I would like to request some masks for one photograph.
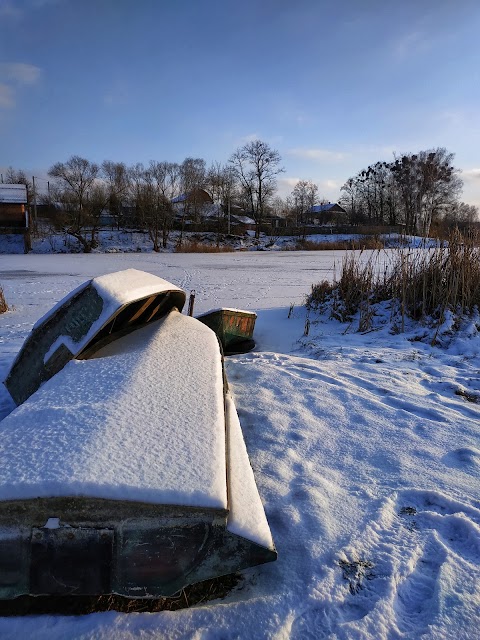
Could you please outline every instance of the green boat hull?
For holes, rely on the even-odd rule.
[[[253,335],[255,323],[257,317],[255,313],[246,311],[229,309],[219,309],[207,313],[197,317],[197,319],[214,331],[221,342],[223,350],[225,355],[231,355],[237,353],[245,353],[251,351],[255,346]]]

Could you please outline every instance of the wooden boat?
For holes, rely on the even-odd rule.
[[[245,353],[252,350],[255,346],[253,335],[255,323],[257,317],[255,313],[242,310],[226,308],[215,309],[197,317],[198,320],[212,329],[216,334],[220,340],[225,355],[232,355],[236,353]]]
[[[162,292],[142,289],[140,272],[129,276],[138,284],[136,292],[128,293],[137,311],[121,305],[112,283],[123,279],[114,278],[102,288],[103,311],[89,327],[82,323],[90,311],[90,297],[75,307],[83,338],[75,341],[77,356],[42,384],[27,400],[0,423],[2,462],[0,469],[0,599],[11,599],[23,595],[95,595],[113,593],[134,598],[168,597],[190,584],[275,560],[277,555],[249,461],[236,409],[228,389],[220,346],[214,333],[202,323],[172,308],[155,320],[150,318],[167,293],[177,295],[178,290],[168,283],[162,284]],[[67,298],[38,327],[55,327],[55,313],[69,314],[71,297]],[[143,324],[136,324],[137,313],[146,313]],[[28,341],[31,357],[37,361],[32,343]],[[120,316],[120,331],[111,323]],[[54,350],[59,340],[49,338]]]
[[[186,297],[185,292],[174,285],[154,275],[133,269],[130,269],[90,279],[68,295],[36,323],[18,355],[5,381],[5,385],[16,404],[21,404],[47,380],[59,371],[72,359],[80,357],[82,353],[97,344],[103,344],[139,326],[157,320],[174,307],[182,310]]]

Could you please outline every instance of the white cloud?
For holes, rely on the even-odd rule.
[[[240,139],[240,144],[244,144],[258,140],[260,140],[260,137],[258,133],[252,133],[246,135],[241,138]]]
[[[0,76],[21,85],[28,85],[35,84],[40,79],[41,73],[41,69],[34,65],[16,62],[9,63],[0,63]]]
[[[42,71],[39,67],[30,64],[15,62],[8,63],[0,63],[0,108],[7,109],[14,108],[16,101],[16,89],[19,87],[35,85],[40,79]]]
[[[319,186],[319,195],[323,198],[338,199],[341,186],[345,183],[334,179],[315,180],[311,180]],[[295,186],[302,178],[296,177],[283,177],[276,180],[280,197],[285,197],[290,194]]]
[[[301,178],[293,177],[282,177],[277,180],[277,183],[280,190],[284,191],[287,189],[291,191],[293,189],[300,179]]]
[[[65,0],[0,0],[0,18],[18,20],[29,14],[28,13],[32,10],[41,10],[45,7],[56,4],[60,4]]]
[[[414,30],[403,34],[394,42],[393,49],[394,56],[398,59],[402,60],[411,55],[414,55],[422,51],[426,51],[429,47],[429,42],[422,31],[418,30]]]
[[[333,179],[327,179],[319,182],[319,189],[330,190],[328,191],[334,190],[339,191],[343,183],[337,181]]]
[[[470,169],[462,171],[461,176],[464,181],[467,182],[477,183],[480,182],[480,168],[472,168],[474,169]]]
[[[310,160],[321,161],[340,162],[347,158],[348,154],[328,150],[319,148],[294,148],[287,151],[287,155]]]
[[[15,98],[13,89],[7,85],[0,83],[0,108],[7,109],[15,107]]]

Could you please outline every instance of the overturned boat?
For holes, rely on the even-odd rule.
[[[0,598],[8,600],[24,594],[94,595],[112,593],[135,598],[170,596],[190,584],[275,560],[276,551],[254,479],[236,410],[226,381],[221,350],[216,336],[205,324],[178,312],[185,299],[183,291],[147,273],[126,271],[94,280],[62,302],[33,330],[54,326],[57,311],[66,316],[75,303],[81,337],[59,333],[43,357],[47,363],[63,344],[72,355],[68,362],[0,423],[2,462],[0,469]],[[96,293],[83,305],[78,305],[78,294],[93,287]],[[41,361],[29,337],[26,342],[32,359]],[[85,311],[98,294],[100,311]],[[127,291],[126,282],[137,282],[137,292]]]
[[[5,385],[16,404],[21,404],[43,383],[59,371],[73,358],[80,357],[82,353],[97,344],[103,344],[137,327],[153,321],[161,317],[174,307],[181,311],[185,303],[186,293],[174,285],[154,275],[133,269],[129,269],[88,280],[70,293],[36,323],[18,355],[5,381]]]

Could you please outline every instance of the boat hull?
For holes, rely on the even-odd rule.
[[[196,318],[214,331],[220,340],[225,355],[231,355],[237,353],[245,353],[250,351],[256,346],[253,337],[255,322],[257,317],[255,313],[247,311],[230,309],[219,309],[206,313]]]

